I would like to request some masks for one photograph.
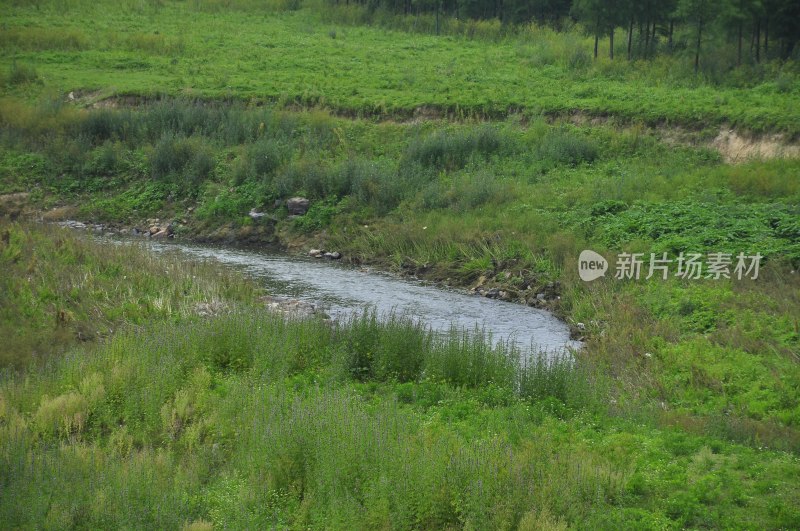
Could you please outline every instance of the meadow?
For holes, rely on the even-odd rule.
[[[0,207],[0,225],[0,449],[0,520],[13,528],[184,527],[568,529],[800,528],[800,274],[800,162],[795,156],[729,162],[707,142],[725,126],[743,134],[797,138],[800,111],[796,63],[774,61],[693,75],[690,59],[678,52],[646,61],[591,59],[591,40],[577,27],[561,32],[533,25],[511,31],[491,22],[447,22],[440,37],[426,33],[427,18],[392,18],[370,26],[358,9],[240,1],[98,2],[3,2],[1,6]],[[492,346],[478,333],[433,337],[421,323],[402,315],[383,321],[367,313],[335,325],[318,319],[290,320],[264,311],[259,287],[216,266],[90,240],[23,220],[25,210],[46,221],[73,218],[129,229],[155,217],[172,223],[177,237],[255,242],[305,252],[311,247],[341,250],[346,260],[463,288],[501,289],[517,302],[546,307],[567,321],[586,344],[573,361],[539,359],[520,365],[518,352]],[[601,252],[762,254],[759,279],[616,280],[612,273],[589,284],[577,278],[577,258],[583,248]],[[307,215],[289,218],[284,200],[297,194],[311,199]],[[27,202],[26,209],[4,209],[10,197]]]
[[[630,62],[591,59],[592,39],[578,32],[558,33],[543,27],[503,37],[481,39],[478,31],[436,37],[356,24],[359,17],[335,10],[291,10],[289,6],[242,2],[147,2],[139,0],[108,4],[84,1],[71,2],[4,3],[6,7],[0,43],[4,51],[0,63],[10,93],[27,97],[51,87],[64,94],[73,90],[90,102],[113,95],[202,97],[277,103],[282,106],[324,106],[342,113],[365,116],[410,117],[420,109],[442,115],[503,117],[515,112],[552,115],[612,116],[621,120],[656,125],[680,125],[702,130],[728,126],[755,132],[782,132],[795,137],[800,131],[800,109],[797,104],[798,72],[794,62],[745,65],[735,70],[713,69],[701,78],[693,75],[691,61],[686,57]]]

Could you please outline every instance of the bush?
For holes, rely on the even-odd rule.
[[[12,64],[9,70],[7,78],[7,83],[12,86],[30,83],[37,83],[41,85],[42,81],[34,67],[18,63],[15,60]]]
[[[434,181],[423,189],[420,200],[422,205],[425,209],[451,208],[461,211],[465,211],[483,206],[490,203],[504,203],[513,193],[508,185],[497,180],[496,176],[487,171],[482,171],[476,174],[471,173],[464,175],[459,175],[450,182],[439,180]]]
[[[141,121],[141,114],[128,110],[99,109],[82,114],[81,118],[74,125],[72,134],[84,136],[90,139],[93,143],[98,144],[110,140],[117,140],[133,143],[140,141],[141,133],[140,129]]]
[[[215,163],[212,149],[200,139],[175,137],[172,133],[166,133],[156,145],[150,157],[151,173],[152,177],[158,180],[185,182],[195,187],[210,176],[214,169]]]
[[[291,163],[288,167],[275,178],[273,184],[277,197],[287,197],[297,194],[305,195],[312,199],[325,197],[331,195],[344,195],[350,192],[349,183],[340,181],[337,174],[330,165],[321,162],[320,157],[305,157]]]
[[[92,152],[84,170],[86,174],[109,177],[117,176],[126,169],[125,151],[121,143],[107,142]]]
[[[537,152],[540,158],[546,161],[558,164],[578,165],[585,162],[588,163],[593,162],[598,156],[598,150],[595,144],[590,140],[576,134],[566,128],[561,128],[553,129],[546,134],[538,146]]]
[[[352,195],[362,203],[372,206],[377,212],[384,214],[396,207],[406,196],[411,191],[405,182],[399,179],[395,171],[382,161],[374,162],[361,159],[348,159],[339,169],[341,181],[349,183]]]
[[[413,140],[407,149],[405,157],[406,161],[412,161],[417,162],[424,166],[432,167],[442,170],[454,170],[464,167],[471,158],[476,155],[485,159],[504,150],[512,151],[514,147],[510,138],[503,135],[494,127],[486,125],[471,129],[453,132],[449,131],[438,131],[425,138]]]

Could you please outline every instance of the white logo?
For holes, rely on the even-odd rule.
[[[580,278],[584,281],[592,281],[604,275],[608,269],[608,263],[603,256],[591,250],[583,250],[579,256],[579,266],[578,270]]]
[[[614,278],[620,280],[638,280],[642,278],[648,280],[657,275],[666,281],[670,276],[685,279],[710,279],[714,280],[727,279],[741,280],[748,277],[754,281],[758,278],[762,258],[762,254],[746,255],[742,251],[736,255],[732,253],[708,253],[704,256],[700,253],[681,253],[675,258],[670,258],[666,252],[659,255],[650,252],[648,261],[645,253],[632,253],[622,252],[617,255]],[[583,250],[579,257],[579,275],[582,280],[589,282],[605,275],[609,264],[603,256],[591,250]],[[676,270],[671,276],[671,268]]]

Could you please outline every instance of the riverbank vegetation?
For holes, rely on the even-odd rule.
[[[578,28],[519,27],[442,17],[439,37],[422,25],[431,19],[354,7],[245,2],[90,2],[3,3],[0,117],[0,215],[16,219],[0,225],[0,364],[0,520],[21,527],[212,527],[593,528],[792,528],[800,526],[800,323],[800,190],[796,140],[800,115],[796,63],[773,55],[693,72],[691,57],[679,49],[629,61],[591,56],[592,37]],[[352,263],[366,263],[458,287],[503,291],[507,299],[554,310],[586,341],[573,360],[515,362],[520,353],[490,346],[481,334],[438,338],[402,315],[383,322],[368,314],[337,324],[265,314],[258,288],[231,274],[175,256],[152,256],[134,246],[99,243],[21,221],[31,216],[50,221],[74,218],[127,228],[169,223],[177,237],[339,250]],[[578,255],[587,248],[610,258],[619,253],[740,253],[763,256],[758,279],[648,279],[615,280],[613,258],[606,277],[586,284],[576,274]],[[285,201],[296,195],[311,200],[306,215],[289,217]]]
[[[4,372],[0,386],[0,464],[3,470],[0,506],[3,521],[13,526],[80,527],[342,527],[363,526],[515,528],[722,526],[791,527],[796,521],[798,460],[792,453],[728,442],[717,436],[691,434],[622,413],[609,402],[608,378],[587,359],[536,358],[517,365],[519,353],[501,346],[491,347],[480,334],[433,336],[415,321],[399,316],[382,321],[367,313],[334,325],[315,318],[296,320],[268,312],[251,301],[246,282],[226,276],[217,314],[187,314],[179,304],[167,305],[138,324],[128,323],[108,340],[85,339],[66,353],[56,353],[21,372]],[[126,272],[131,260],[169,266],[173,258],[149,255],[135,244],[113,245],[85,240],[61,230],[5,223],[13,239],[51,239],[82,250],[86,264],[104,262]],[[196,266],[194,281],[206,287],[224,280],[213,266]],[[152,289],[134,280],[126,297],[109,297],[109,304],[124,306]],[[18,322],[18,330],[27,335],[38,333],[38,322]],[[50,256],[66,272],[76,268],[69,256]],[[12,286],[29,286],[25,271],[8,276]],[[58,279],[43,276],[36,287],[54,289]],[[9,243],[2,243],[3,260],[12,262]]]

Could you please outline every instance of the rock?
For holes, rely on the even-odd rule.
[[[501,292],[502,291],[497,288],[492,288],[488,290],[487,290],[482,293],[485,297],[493,299],[496,299],[500,297]]]
[[[510,289],[505,289],[500,292],[500,299],[506,301],[513,301],[517,299],[519,294],[515,291]]]
[[[311,249],[308,254],[312,257],[316,258],[320,258],[324,255],[324,251],[319,249]]]
[[[218,301],[214,301],[210,302],[200,302],[195,305],[195,311],[198,315],[203,316],[214,316],[218,315],[223,312],[227,309],[226,304]]]
[[[341,258],[341,253],[337,252],[325,252],[323,256],[328,259],[337,260]]]
[[[543,293],[538,293],[536,294],[536,298],[538,301],[542,301],[546,300],[546,294],[542,292]]]
[[[298,300],[281,298],[279,297],[266,296],[261,299],[265,304],[267,308],[273,311],[292,317],[310,317],[316,315],[320,315],[324,317],[326,316],[318,311],[314,304]]]
[[[158,239],[164,239],[169,237],[170,236],[169,232],[165,229],[162,229],[155,233],[151,233],[151,238]]]
[[[258,212],[254,209],[250,209],[252,210],[248,214],[252,219],[257,220],[266,216],[266,214],[262,212]]]
[[[148,231],[151,236],[152,236],[161,231],[162,230],[160,226],[156,225],[153,225],[149,227]]]
[[[84,230],[86,229],[86,225],[82,222],[78,221],[73,221],[69,220],[58,224],[62,226],[73,229]]]
[[[304,215],[308,211],[309,205],[309,200],[305,198],[301,197],[294,197],[287,200],[287,208],[290,215]]]

